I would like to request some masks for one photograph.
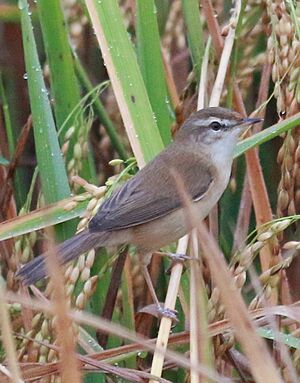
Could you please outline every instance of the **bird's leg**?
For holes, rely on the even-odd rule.
[[[141,269],[148,288],[151,296],[153,300],[157,307],[157,313],[159,317],[165,316],[177,322],[178,321],[177,316],[177,311],[175,310],[171,310],[162,306],[159,301],[156,294],[148,268],[147,266],[149,262],[147,262],[149,258],[150,257],[144,255],[139,257],[140,261]]]

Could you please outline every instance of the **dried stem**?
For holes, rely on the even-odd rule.
[[[156,343],[156,347],[153,358],[151,369],[151,374],[157,376],[161,376],[165,357],[165,352],[167,348],[169,336],[172,324],[172,320],[168,318],[162,317]],[[170,309],[174,311],[180,283],[180,281],[183,269],[183,263],[177,263],[172,267],[171,274],[169,284],[164,307]],[[188,241],[188,235],[179,240],[176,252],[179,254],[185,254],[187,249]],[[158,351],[163,349],[163,353]],[[154,381],[150,381],[149,383],[154,383]]]
[[[13,340],[11,324],[9,315],[8,308],[3,290],[3,284],[0,280],[0,316],[1,336],[6,353],[8,362],[10,377],[11,381],[15,383],[19,383],[23,382],[21,377],[20,370],[15,349],[15,345]]]
[[[69,316],[69,310],[67,305],[67,301],[65,293],[64,280],[55,251],[55,246],[52,239],[53,237],[51,231],[49,231],[50,235],[49,238],[51,238],[49,242],[50,245],[49,254],[46,259],[46,263],[49,271],[50,279],[52,281],[53,289],[53,305],[55,316],[55,328],[57,335],[57,341],[60,346],[59,352],[61,365],[61,376],[63,382],[68,382],[81,383],[81,374],[80,374],[75,352],[75,342],[76,338],[74,332],[71,320]]]

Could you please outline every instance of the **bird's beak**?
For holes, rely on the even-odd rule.
[[[247,132],[253,124],[262,122],[264,120],[260,118],[253,118],[247,117],[242,120],[241,129],[240,137],[244,137]]]
[[[260,118],[252,118],[246,117],[248,118],[245,118],[242,120],[243,124],[251,125],[257,123],[261,122],[264,120]]]

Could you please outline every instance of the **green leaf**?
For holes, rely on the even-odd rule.
[[[265,129],[258,133],[253,135],[250,137],[243,140],[243,141],[239,142],[236,148],[234,157],[236,158],[248,150],[254,147],[262,144],[293,128],[294,128],[300,124],[300,113],[298,113],[293,116],[288,118],[285,120],[281,121],[274,125],[270,127]]]
[[[95,32],[99,42],[102,53],[114,91],[125,125],[134,153],[140,164],[150,160],[163,149],[163,143],[155,121],[134,50],[125,28],[119,8],[116,0],[86,0],[89,12]]]
[[[155,4],[157,11],[157,21],[160,35],[163,35],[165,28],[166,24],[168,20],[171,5],[171,1],[169,0],[155,0]]]
[[[257,331],[260,336],[264,338],[281,342],[292,348],[300,349],[300,339],[290,334],[285,334],[281,332],[277,332],[275,333],[272,329],[268,328],[258,328]]]
[[[160,134],[165,145],[171,141],[171,132],[170,128],[173,120],[172,116],[173,112],[171,108],[165,78],[161,52],[159,32],[156,16],[156,7],[153,0],[137,0],[136,5],[137,16],[136,21],[137,44],[138,50],[138,59],[145,84],[153,111],[155,115]]]
[[[199,80],[202,62],[203,57],[204,53],[204,45],[202,25],[200,20],[199,1],[197,0],[182,0],[182,4],[184,13],[185,24],[187,28],[187,33],[189,46],[191,53],[192,60],[195,74],[197,80]]]
[[[75,218],[82,217],[86,209],[88,202],[87,196],[83,194],[82,196],[84,200],[80,202],[71,210],[66,210],[64,207],[73,201],[73,197],[56,203],[41,209],[36,210],[26,215],[20,216],[6,222],[0,223],[0,241],[15,237],[32,232],[33,231],[42,229],[46,227],[51,226],[68,221]]]
[[[64,164],[59,145],[53,117],[47,91],[42,74],[37,52],[29,11],[27,0],[19,0],[19,6],[21,14],[22,33],[26,68],[28,81],[30,103],[32,115],[36,154],[42,185],[42,190],[47,203],[52,203],[62,199],[70,195],[70,190]]]
[[[121,159],[125,161],[128,157],[126,150],[122,142],[121,137],[118,136],[116,129],[114,125],[99,98],[97,97],[93,99],[92,107],[96,116],[98,116],[106,131],[111,141],[112,145],[118,153]],[[83,87],[90,95],[93,90],[93,86],[89,79],[87,74],[81,64],[78,57],[74,54],[74,59],[75,67],[78,77]]]
[[[68,116],[80,100],[80,92],[75,73],[70,45],[67,34],[66,25],[59,0],[38,0],[38,6],[40,21],[45,49],[50,70],[51,93],[54,100],[54,110],[57,124],[59,128],[61,127]],[[71,118],[64,127],[63,136],[73,123]],[[49,10],[51,10],[51,17],[49,17]]]
[[[75,131],[69,142],[67,154],[67,162],[74,156],[74,145],[79,141],[78,136],[82,134],[82,130],[86,123],[84,119],[83,113],[76,115],[71,112],[80,101],[80,90],[75,73],[74,62],[67,33],[66,24],[60,2],[60,0],[38,0],[38,6],[43,37],[50,73],[51,92],[54,102],[54,109],[57,125],[60,132],[60,141],[62,145],[65,134],[71,127],[75,126]],[[81,158],[81,168],[79,174],[86,179],[91,180],[95,173],[92,161],[88,159],[89,153]],[[51,17],[49,17],[49,10],[51,10]]]

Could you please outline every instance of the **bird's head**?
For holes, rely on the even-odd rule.
[[[205,108],[194,113],[187,119],[178,133],[178,138],[182,138],[189,137],[205,145],[213,145],[222,142],[225,144],[231,142],[235,145],[241,133],[243,133],[250,125],[263,121],[259,118],[244,118],[238,113],[229,109],[218,107]]]

